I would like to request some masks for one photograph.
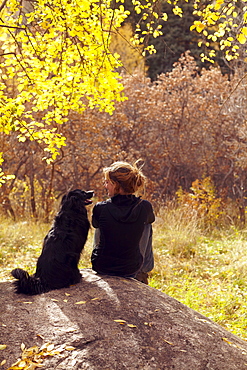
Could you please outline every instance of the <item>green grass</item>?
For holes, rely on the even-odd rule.
[[[232,227],[225,229],[214,229],[210,232],[203,232],[197,219],[189,217],[187,212],[170,210],[163,212],[154,227],[154,233],[155,267],[152,273],[150,285],[162,291],[211,319],[242,338],[247,340],[247,258],[247,228],[239,231]]]
[[[187,212],[168,208],[161,211],[154,225],[154,233],[153,242],[155,257],[155,267],[150,277],[150,285],[173,297],[216,322],[243,339],[247,339],[247,236],[247,227],[239,231],[231,226],[227,228],[215,228],[210,231],[204,231],[198,220]],[[16,267],[26,268],[30,273],[34,272],[36,260],[40,253],[43,239],[50,227],[46,224],[30,222],[20,222],[14,223],[9,220],[2,219],[0,229],[0,281],[12,280],[9,272]],[[80,268],[91,267],[90,261],[93,239],[93,230],[91,229],[80,263]]]

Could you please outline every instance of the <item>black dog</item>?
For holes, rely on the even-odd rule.
[[[90,226],[87,215],[87,210],[84,206],[92,203],[90,199],[93,195],[93,191],[86,192],[78,189],[69,192],[68,194],[63,196],[58,214],[56,216],[52,228],[44,239],[42,252],[37,261],[36,271],[34,275],[30,276],[27,272],[19,268],[14,269],[10,274],[18,280],[14,282],[16,293],[22,293],[31,295],[43,293],[55,289],[64,288],[81,281],[81,275],[78,268],[80,256],[85,244]]]

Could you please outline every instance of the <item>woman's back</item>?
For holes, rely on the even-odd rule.
[[[151,204],[147,201],[133,195],[122,195],[118,194],[106,201],[98,203],[94,208],[92,222],[94,227],[100,229],[100,240],[93,253],[92,263],[95,270],[102,273],[112,273],[122,275],[134,274],[139,269],[142,264],[143,260],[139,245],[144,229],[145,225],[154,222],[155,219]]]

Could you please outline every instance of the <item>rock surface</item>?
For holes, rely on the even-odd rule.
[[[112,370],[133,369],[148,370],[154,369],[171,370],[247,370],[247,342],[235,336],[210,320],[163,293],[132,279],[104,276],[99,276],[89,269],[82,270],[83,279],[81,283],[66,289],[57,290],[37,296],[16,295],[13,291],[12,284],[8,282],[0,283],[0,349],[0,369],[7,369],[21,356],[24,345],[28,348],[36,346],[40,347],[45,343],[55,344],[51,346],[49,356],[44,357],[42,368],[47,370],[58,369],[89,369]]]

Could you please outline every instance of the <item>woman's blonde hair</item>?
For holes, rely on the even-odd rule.
[[[136,166],[139,161],[136,162],[132,165],[126,162],[119,161],[112,164],[112,165],[103,169],[104,174],[106,179],[116,184],[116,193],[119,193],[120,188],[127,194],[132,194],[144,189],[146,178],[142,172],[141,169]]]

